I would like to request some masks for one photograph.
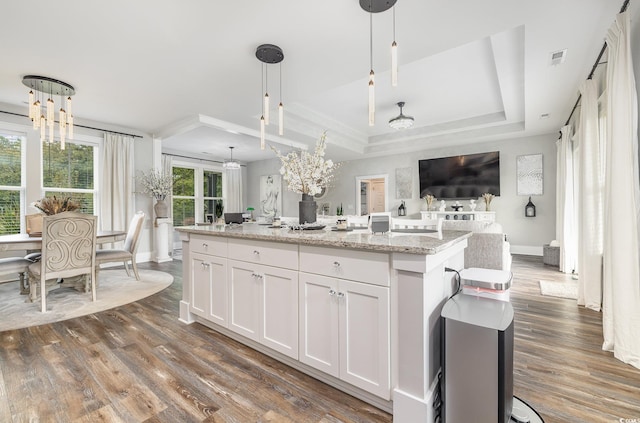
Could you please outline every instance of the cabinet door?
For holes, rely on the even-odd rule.
[[[299,320],[300,332],[300,342],[299,361],[333,376],[339,377],[339,344],[338,299],[337,295],[338,287],[338,279],[300,272],[299,277],[299,294],[300,316]]]
[[[208,312],[208,301],[210,289],[211,269],[209,261],[211,256],[198,253],[192,252],[190,256],[190,265],[191,275],[190,279],[191,287],[191,297],[189,300],[189,311],[192,313],[201,317],[207,318]]]
[[[259,273],[256,270],[257,265],[249,263],[232,260],[228,260],[228,290],[229,317],[228,328],[252,340],[258,341],[259,336],[260,300],[260,286],[261,282]]]
[[[345,381],[383,398],[390,399],[390,358],[389,297],[389,288],[344,280],[340,280],[338,296],[341,303],[339,308],[340,320],[340,378]]]
[[[209,308],[207,319],[224,327],[228,327],[228,309],[227,305],[228,301],[227,278],[227,259],[220,257],[211,257],[209,261],[210,279]]]
[[[258,269],[261,276],[261,323],[260,342],[264,345],[295,359],[298,359],[298,275],[297,271],[266,266],[262,266]]]

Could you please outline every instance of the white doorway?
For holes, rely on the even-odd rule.
[[[388,206],[388,192],[387,175],[370,175],[366,176],[360,176],[356,177],[356,215],[366,215],[375,212],[383,212],[387,210]]]

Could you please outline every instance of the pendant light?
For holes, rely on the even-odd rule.
[[[373,69],[373,13],[377,13],[385,11],[393,7],[397,0],[359,0],[361,8],[370,14],[370,69],[368,87],[368,116],[369,126],[375,126],[375,73]],[[392,63],[394,52],[397,56],[397,45],[395,42],[395,33],[394,36],[394,41],[392,44]],[[392,80],[393,78],[393,70],[392,72]]]
[[[22,80],[23,84],[31,89],[28,94],[29,104],[29,117],[32,121],[34,130],[40,129],[40,134],[41,142],[45,141],[47,137],[47,128],[48,130],[48,143],[54,142],[55,117],[55,103],[53,98],[60,95],[60,103],[61,107],[59,110],[58,119],[60,146],[61,151],[65,149],[66,138],[73,139],[73,116],[71,106],[72,103],[71,96],[75,94],[75,88],[67,83],[62,81],[42,76],[32,75],[27,75]],[[46,114],[42,112],[41,99],[44,100],[44,95],[47,95],[46,106]],[[65,96],[66,98],[66,111],[63,105]]]
[[[397,45],[395,33],[395,20],[396,22],[395,13],[395,5],[393,8],[393,41],[391,47],[391,85],[396,88],[398,81],[398,64],[397,49]]]
[[[414,122],[414,118],[411,116],[407,116],[403,114],[403,108],[406,102],[398,102],[397,104],[400,109],[400,114],[397,116],[389,120],[389,126],[394,129],[400,130],[402,129],[406,129],[412,126]]]
[[[275,45],[269,44],[264,44],[257,47],[255,55],[262,64],[263,73],[262,71],[263,90],[264,94],[262,104],[262,114],[260,120],[260,143],[261,149],[265,150],[265,126],[269,124],[269,112],[270,106],[268,90],[268,65],[282,62],[284,56],[281,48]],[[281,86],[280,89],[280,101],[278,108],[279,134],[283,136],[283,124],[284,120],[283,113],[284,113],[281,96]],[[281,68],[280,66],[280,83],[281,81]]]
[[[223,163],[223,168],[227,170],[235,170],[240,169],[240,163],[236,160],[233,159],[233,151],[234,147],[230,145],[229,150],[230,148],[230,159],[225,159]]]

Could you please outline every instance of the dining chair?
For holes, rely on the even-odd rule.
[[[23,294],[27,293],[28,277],[24,280],[28,270],[28,266],[34,262],[34,261],[21,257],[9,257],[0,259],[0,276],[7,276],[18,275],[20,283],[20,293]],[[5,282],[11,282],[16,279],[11,279]]]
[[[142,230],[142,226],[145,218],[144,212],[138,211],[131,220],[124,243],[123,249],[101,249],[96,252],[96,265],[99,271],[99,264],[113,262],[123,262],[128,276],[130,276],[128,265],[129,260],[131,263],[136,280],[140,280],[137,268],[136,257],[136,252],[138,247],[140,234]]]
[[[96,226],[97,217],[73,211],[69,211],[53,215],[43,217],[41,260],[28,266],[28,271],[30,286],[30,298],[33,302],[37,296],[39,287],[41,300],[41,311],[46,313],[46,300],[47,292],[56,287],[59,279],[71,278],[75,276],[85,276],[85,293],[91,287],[93,301],[96,301],[95,267],[96,245]]]

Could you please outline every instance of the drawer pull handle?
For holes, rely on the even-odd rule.
[[[209,268],[210,264],[208,263],[202,262],[201,264],[202,268]]]
[[[338,261],[334,261],[333,263],[334,267],[338,268],[339,266],[340,268],[340,263]]]
[[[329,294],[330,296],[334,296],[336,295],[336,291],[332,289],[329,290]]]
[[[253,272],[252,277],[260,279],[264,278],[263,277],[263,275],[258,274],[254,273]]]

